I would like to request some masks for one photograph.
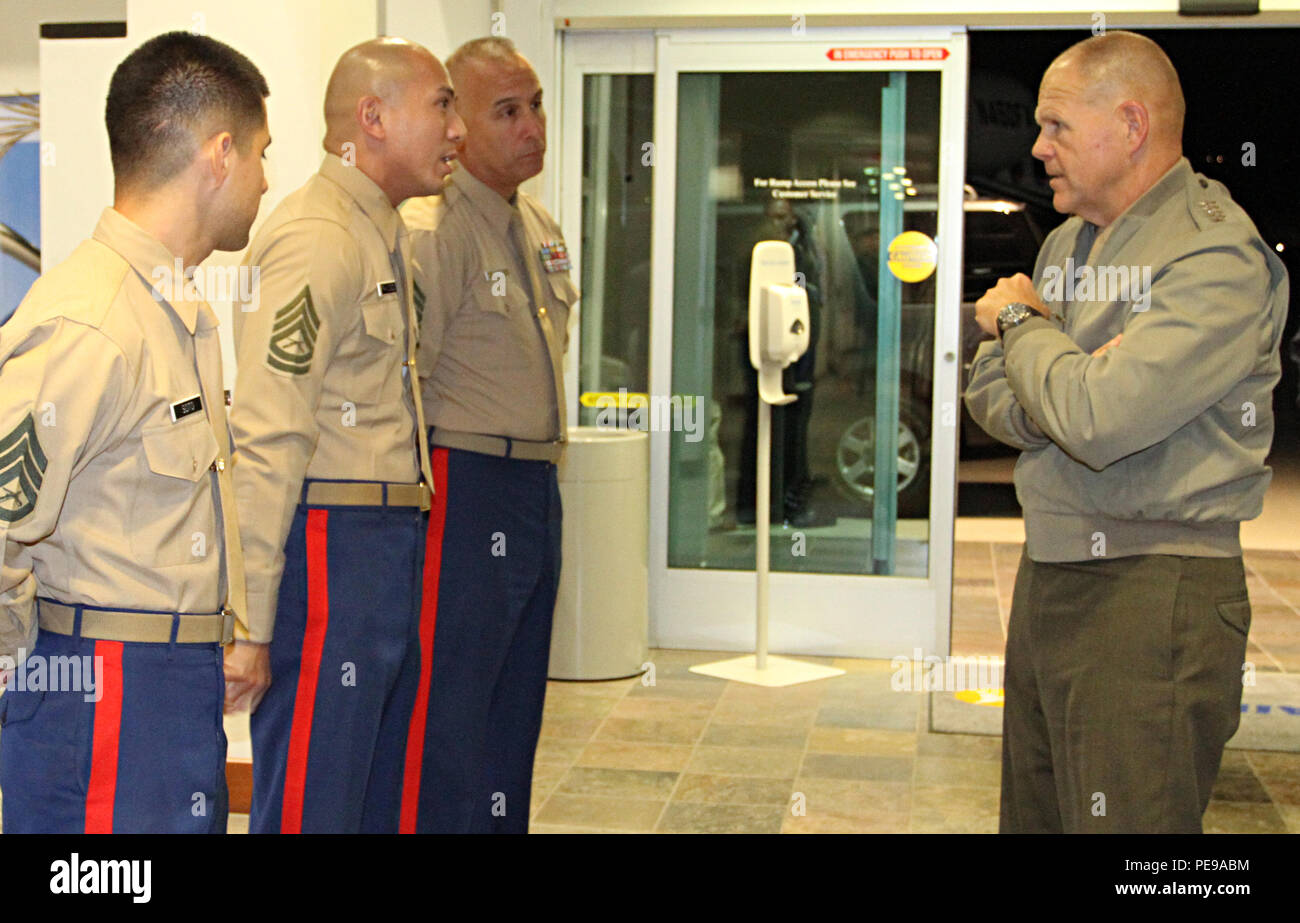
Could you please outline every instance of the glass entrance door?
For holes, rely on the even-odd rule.
[[[669,566],[738,570],[751,567],[755,556],[756,378],[748,357],[749,257],[756,241],[774,239],[792,243],[797,281],[806,291],[810,316],[810,347],[784,377],[796,403],[773,409],[772,517],[780,526],[771,533],[773,569],[800,573],[929,576],[930,419],[935,307],[934,276],[906,286],[889,271],[880,244],[907,230],[936,235],[940,83],[937,71],[681,73],[679,80],[672,390],[708,409],[711,427],[708,441],[673,431],[669,484]],[[892,471],[876,473],[877,428],[886,412],[893,414]],[[877,490],[892,475],[896,489]]]
[[[753,642],[756,385],[747,355],[748,255],[758,240],[787,240],[796,252],[796,280],[809,295],[812,346],[786,373],[785,390],[799,399],[773,413],[771,638],[773,651],[883,657],[947,650],[955,457],[965,79],[965,35],[935,30],[826,31],[818,35],[741,29],[663,33],[653,39],[653,137],[638,145],[625,112],[645,111],[646,78],[584,78],[583,232],[584,288],[579,393],[611,395],[625,378],[633,406],[616,420],[652,431],[651,641],[662,646],[744,650]],[[611,196],[636,188],[643,175],[628,166],[636,149],[650,156],[653,206],[646,273],[631,261],[640,230],[610,221]],[[626,344],[640,342],[633,305],[649,295],[647,379]],[[933,271],[923,275],[927,241],[934,241]],[[586,37],[570,36],[565,55]],[[924,235],[918,247],[903,232]]]

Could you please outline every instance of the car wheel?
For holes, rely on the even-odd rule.
[[[905,398],[900,407],[897,453],[897,510],[900,518],[924,516],[928,510],[929,488],[929,457],[930,449],[927,407]],[[871,415],[861,418],[846,428],[841,435],[836,450],[837,484],[842,493],[870,507],[874,501],[875,443],[875,416]]]

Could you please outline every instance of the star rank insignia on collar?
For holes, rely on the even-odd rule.
[[[310,370],[320,323],[311,298],[309,287],[304,287],[302,291],[276,313],[266,363],[273,369],[290,374],[304,374]]]
[[[1213,200],[1201,200],[1197,203],[1206,213],[1211,220],[1215,222],[1220,222],[1225,220],[1225,215],[1219,203]]]
[[[10,523],[18,521],[30,513],[34,508],[47,464],[47,459],[39,443],[32,415],[28,413],[14,429],[0,439],[0,521]]]
[[[568,271],[571,265],[564,240],[544,242],[540,248],[539,254],[545,269],[549,273]]]

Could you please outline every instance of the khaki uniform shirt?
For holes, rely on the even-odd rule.
[[[1240,555],[1239,522],[1258,516],[1271,473],[1265,462],[1273,437],[1272,392],[1280,376],[1280,343],[1287,312],[1289,283],[1284,265],[1222,184],[1196,173],[1183,158],[1103,231],[1075,216],[1049,234],[1038,257],[1033,281],[1052,319],[1035,316],[978,349],[965,397],[973,418],[992,435],[1022,450],[1014,477],[1025,520],[1027,553],[1035,561],[1056,562],[1144,554],[1226,557]],[[1124,339],[1098,357],[1091,353],[1118,334]]]
[[[570,278],[569,259],[560,228],[535,199],[519,191],[513,205],[461,167],[452,177],[443,196],[412,200],[403,207],[411,222],[416,275],[424,297],[418,358],[429,424],[443,429],[536,441],[564,439],[563,380],[555,381],[567,347],[569,314],[579,295]],[[541,314],[547,316],[553,335],[548,339],[542,327]],[[533,291],[534,283],[540,291],[540,304]]]
[[[318,174],[282,202],[259,231],[244,261],[259,272],[258,300],[234,307],[238,375],[230,421],[236,444],[235,484],[242,520],[252,641],[270,641],[286,541],[305,478],[396,483],[429,482],[418,387],[414,377],[414,305],[407,277],[409,239],[402,220],[380,188],[361,171],[328,154]]]
[[[0,533],[5,547],[0,577],[0,657],[31,648],[35,639],[34,597],[45,596],[66,603],[164,612],[215,613],[226,602],[225,533],[220,497],[227,475],[221,445],[228,445],[217,320],[208,304],[173,276],[177,262],[165,246],[112,208],[104,211],[93,234],[67,260],[42,276],[0,332]]]

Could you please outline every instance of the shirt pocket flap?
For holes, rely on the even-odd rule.
[[[553,295],[567,306],[572,307],[579,299],[580,294],[577,288],[573,285],[568,272],[547,273]]]
[[[399,299],[395,296],[372,301],[362,306],[364,328],[367,335],[384,343],[395,344],[400,342],[404,333],[404,325],[402,319],[402,307]]]
[[[197,416],[190,420],[149,428],[142,431],[142,440],[150,470],[156,474],[196,482],[207,473],[217,456],[218,450],[216,439],[206,417]]]

